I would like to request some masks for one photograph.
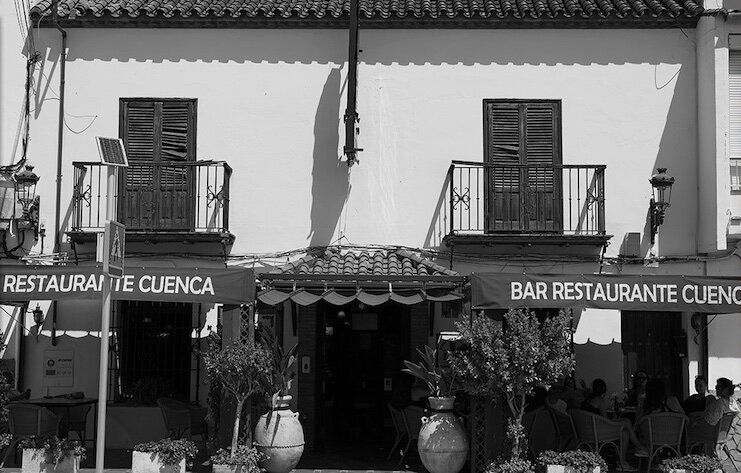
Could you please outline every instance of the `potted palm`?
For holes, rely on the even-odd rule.
[[[533,465],[523,458],[526,449],[524,445],[525,435],[522,420],[526,405],[526,398],[538,387],[546,389],[573,370],[574,358],[570,348],[570,316],[562,311],[558,316],[546,319],[541,323],[532,311],[511,308],[505,315],[503,324],[485,316],[476,317],[471,323],[461,323],[457,325],[461,335],[457,349],[449,354],[450,364],[467,392],[476,397],[494,400],[500,397],[504,399],[509,415],[507,433],[510,449],[509,460],[491,467],[496,471],[532,471]]]
[[[132,452],[132,473],[185,473],[186,464],[186,460],[192,460],[197,452],[197,448],[193,442],[188,440],[173,440],[169,438],[157,441],[142,443],[135,446]]]
[[[607,465],[599,454],[587,451],[574,451],[556,452],[548,450],[541,453],[538,457],[538,464],[545,473],[607,473],[608,469]]]
[[[18,445],[23,449],[22,468],[22,473],[79,473],[80,463],[85,455],[85,449],[77,442],[52,436],[52,437],[39,438],[33,437],[21,440]]]
[[[675,458],[670,458],[663,460],[659,468],[661,472],[670,473],[722,473],[723,471],[721,462],[716,458],[703,455],[686,455]]]
[[[252,395],[263,392],[272,367],[272,352],[249,338],[243,336],[222,347],[218,340],[212,343],[203,358],[205,367],[211,382],[220,386],[224,392],[236,401],[236,410],[233,424],[231,446],[229,450],[221,450],[210,459],[215,473],[239,471],[245,473],[252,472],[259,455],[251,448],[250,428],[247,429],[247,444],[239,447],[240,428],[243,409],[246,402]],[[248,330],[241,330],[241,333],[248,333]]]
[[[457,473],[463,468],[468,454],[469,446],[468,439],[461,419],[452,412],[455,401],[454,390],[454,373],[448,368],[441,367],[436,363],[437,357],[437,350],[425,346],[423,351],[416,349],[421,359],[419,364],[404,360],[406,367],[402,371],[421,380],[426,384],[430,394],[428,401],[433,414],[428,417],[423,417],[418,439],[418,450],[422,463],[430,473]]]
[[[270,400],[271,410],[261,416],[255,428],[254,437],[254,445],[263,456],[260,466],[270,473],[287,473],[296,467],[302,455],[304,448],[304,435],[302,426],[299,420],[299,414],[290,410],[289,406],[292,398],[289,394],[292,382],[295,376],[295,368],[297,344],[286,351],[278,344],[270,331],[265,330],[261,337],[265,345],[272,348],[272,366],[267,379],[266,392],[272,394]]]

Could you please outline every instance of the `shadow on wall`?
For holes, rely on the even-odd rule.
[[[310,241],[309,246],[325,246],[331,243],[340,217],[350,191],[348,166],[338,157],[340,116],[341,82],[340,68],[335,68],[330,71],[322,91],[315,117],[312,178],[311,228],[307,237]]]
[[[615,342],[605,345],[601,345],[588,340],[586,343],[573,345],[576,358],[576,364],[575,377],[578,381],[583,379],[587,386],[590,386],[593,380],[597,378],[601,378],[606,382],[608,391],[608,398],[611,392],[623,392],[623,353],[621,343]]]
[[[684,43],[694,52],[691,40],[677,30],[638,30],[626,37],[623,30],[540,30],[536,36],[529,30],[367,30],[360,29],[360,62],[364,64],[406,65],[445,64],[480,65],[494,64],[513,65],[631,64],[673,62],[677,58],[669,57],[662,44]],[[207,29],[195,30],[151,29],[132,36],[127,30],[108,30],[78,29],[69,35],[69,60],[86,60],[154,62],[175,61],[231,63],[344,63],[347,59],[347,34],[345,30],[261,30]]]
[[[428,249],[440,249],[443,245],[442,238],[449,233],[450,217],[448,214],[450,211],[449,205],[451,180],[450,179],[450,173],[446,173],[441,188],[435,207],[434,213],[424,241],[424,247]]]

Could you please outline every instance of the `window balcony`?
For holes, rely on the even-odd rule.
[[[225,161],[198,161],[192,162],[157,164],[131,164],[126,168],[120,168],[118,188],[115,197],[118,214],[118,221],[126,226],[128,241],[158,242],[162,241],[185,242],[212,241],[233,244],[234,237],[229,231],[229,186],[232,169]],[[99,163],[85,162],[74,162],[74,186],[71,227],[68,234],[73,241],[94,241],[96,233],[104,231],[107,195],[105,166]]]
[[[572,165],[560,164],[542,165],[520,164],[495,164],[476,162],[453,161],[448,172],[449,193],[448,200],[449,227],[447,236],[443,240],[447,245],[462,244],[479,244],[488,245],[494,243],[519,245],[548,244],[567,245],[574,244],[603,246],[609,239],[605,227],[605,165]]]

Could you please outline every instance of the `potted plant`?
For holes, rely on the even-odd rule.
[[[263,455],[254,448],[244,445],[239,445],[236,451],[229,449],[219,449],[216,454],[211,457],[211,461],[213,466],[213,473],[262,473],[264,470],[259,466],[259,462],[263,460]]]
[[[556,316],[540,322],[535,314],[527,310],[511,309],[505,315],[502,323],[485,316],[479,316],[469,323],[458,323],[457,327],[461,335],[458,341],[458,348],[449,355],[450,364],[466,390],[473,396],[495,400],[499,395],[505,399],[509,415],[507,434],[510,445],[510,460],[521,459],[525,451],[523,444],[525,435],[522,420],[528,397],[537,386],[546,389],[573,370],[574,358],[570,348],[570,316],[562,311]]]
[[[186,464],[186,460],[192,460],[195,456],[198,450],[193,442],[188,440],[173,440],[168,438],[157,441],[153,441],[139,444],[135,446],[132,455],[132,473],[185,473]]]
[[[670,473],[722,473],[723,471],[721,462],[716,458],[703,455],[688,455],[679,457],[664,459],[659,468],[661,472]]]
[[[51,436],[53,437],[39,438],[33,437],[21,440],[18,445],[23,449],[22,468],[22,473],[79,473],[80,461],[85,457],[85,449],[78,442]]]
[[[607,465],[599,454],[587,451],[574,451],[556,452],[548,450],[541,453],[538,457],[538,464],[545,473],[607,473],[608,469]]]
[[[437,351],[425,345],[424,351],[416,349],[422,361],[418,364],[407,360],[403,361],[406,366],[402,371],[421,380],[427,385],[430,395],[428,399],[433,413],[430,417],[423,417],[418,439],[418,450],[421,461],[427,470],[431,473],[457,473],[463,468],[468,454],[469,446],[468,440],[462,420],[452,412],[455,400],[453,387],[454,383],[454,375],[451,369],[438,366],[437,361]]]
[[[224,392],[236,400],[236,410],[233,423],[231,447],[228,451],[230,463],[222,463],[226,455],[217,453],[211,460],[215,469],[239,470],[240,458],[249,461],[253,456],[243,454],[251,449],[240,449],[238,445],[242,412],[246,401],[252,395],[263,391],[272,367],[272,352],[243,335],[222,348],[221,343],[212,343],[203,358],[205,367],[211,382],[220,385]],[[248,447],[252,444],[249,426],[246,434]],[[240,333],[249,333],[244,328]],[[249,465],[245,462],[244,467],[249,469]],[[248,418],[247,426],[251,425]]]
[[[301,458],[304,448],[304,434],[302,426],[299,420],[299,414],[290,410],[289,405],[292,398],[289,394],[292,382],[295,376],[295,367],[297,344],[287,351],[278,343],[270,331],[266,329],[262,333],[261,339],[263,344],[272,349],[272,366],[267,379],[266,393],[272,393],[270,400],[271,410],[261,416],[255,428],[254,437],[254,445],[263,456],[260,466],[270,473],[287,473],[295,468]]]
[[[533,464],[528,460],[519,458],[506,460],[491,462],[485,470],[485,473],[536,473]]]

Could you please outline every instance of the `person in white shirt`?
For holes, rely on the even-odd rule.
[[[732,397],[735,387],[732,381],[727,378],[718,378],[716,385],[716,394],[717,398],[713,401],[709,402],[702,416],[702,420],[712,426],[716,426],[725,413],[732,412],[739,412],[739,407],[737,402]]]

